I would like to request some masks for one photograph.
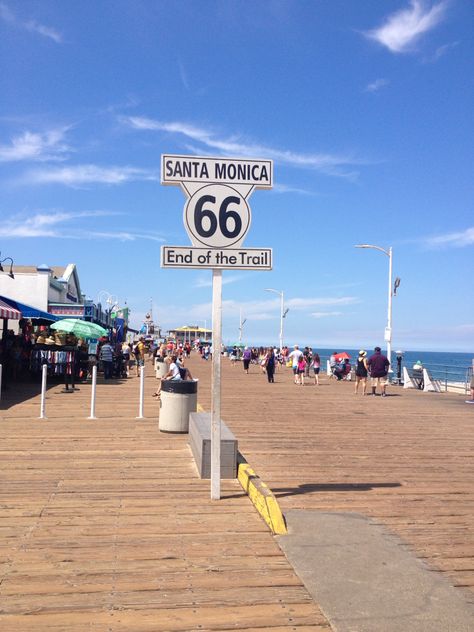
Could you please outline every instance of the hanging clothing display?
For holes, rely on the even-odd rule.
[[[75,350],[51,350],[46,348],[42,345],[42,349],[32,349],[30,357],[30,369],[34,372],[41,372],[42,366],[47,363],[49,375],[70,375],[74,372],[75,354]]]

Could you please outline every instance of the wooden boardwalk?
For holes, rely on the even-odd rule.
[[[48,390],[46,420],[39,420],[38,387],[24,387],[29,398],[16,404],[13,388],[3,395],[0,406],[0,629],[6,632],[27,630],[76,632],[88,630],[134,632],[168,630],[330,630],[329,626],[237,482],[223,481],[221,501],[210,501],[210,483],[199,479],[185,436],[159,433],[157,423],[158,403],[150,397],[156,383],[147,365],[145,420],[138,420],[138,379],[99,385],[96,413],[99,419],[89,420],[90,385],[80,384],[80,392],[64,393],[59,385]]]
[[[147,366],[145,420],[136,420],[138,380],[99,386],[96,421],[88,421],[90,386],[80,385],[81,391],[64,395],[59,387],[50,388],[47,403],[48,420],[39,421],[39,396],[32,391],[28,400],[15,404],[10,393],[0,404],[0,579],[0,628],[7,630],[127,630],[331,630],[237,482],[223,481],[223,500],[210,502],[210,482],[198,480],[185,436],[160,434],[157,427],[158,405],[150,396],[156,384]],[[283,511],[293,508],[359,512],[387,526],[434,569],[445,574],[454,585],[474,591],[474,468],[473,459],[474,409],[456,394],[428,394],[391,387],[389,398],[354,396],[352,383],[336,383],[323,377],[321,386],[294,386],[289,370],[279,372],[271,385],[254,365],[249,374],[223,360],[223,417],[238,438],[240,451],[277,496]],[[189,367],[200,380],[198,400],[206,410],[210,405],[210,364],[193,357]]]
[[[454,586],[466,588],[474,592],[474,407],[464,404],[466,397],[450,393],[436,394],[390,387],[387,398],[355,395],[353,383],[336,381],[323,375],[320,386],[293,384],[290,369],[284,369],[275,376],[275,384],[269,384],[256,365],[247,376],[239,365],[232,367],[228,361],[223,366],[223,418],[239,439],[239,449],[276,495],[282,510],[301,509],[361,513],[385,525],[400,537],[416,555],[447,576]],[[210,404],[201,396],[204,406]]]

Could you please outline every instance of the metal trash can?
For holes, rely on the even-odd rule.
[[[157,379],[160,378],[164,377],[167,373],[169,369],[169,364],[165,362],[163,358],[156,357],[155,360],[155,374]]]
[[[189,429],[189,413],[197,411],[197,394],[198,380],[182,380],[176,381],[163,379],[161,389],[159,424],[159,430],[163,432],[178,433],[188,433]]]

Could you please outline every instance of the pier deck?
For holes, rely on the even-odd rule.
[[[58,385],[48,391],[47,420],[39,420],[39,395],[32,390],[28,399],[15,403],[12,389],[0,401],[1,474],[0,499],[0,628],[7,630],[191,630],[259,629],[330,630],[329,626],[236,481],[222,481],[222,501],[210,501],[210,482],[199,480],[185,436],[160,434],[157,425],[158,404],[150,397],[156,383],[147,364],[145,420],[136,420],[138,380],[98,385],[97,420],[88,420],[90,386],[82,383],[78,392],[65,394]],[[240,451],[277,496],[282,510],[305,509],[361,513],[389,527],[418,556],[462,590],[474,591],[474,468],[473,464],[474,406],[467,406],[459,395],[423,393],[392,387],[388,398],[354,396],[351,382],[338,383],[323,376],[319,387],[294,385],[289,370],[279,372],[271,385],[254,365],[249,375],[223,359],[223,418],[238,438]],[[210,407],[210,364],[193,356],[188,366],[200,380],[198,400],[206,410]]]
[[[49,388],[46,405],[47,420],[38,419],[40,404],[37,388],[26,386],[15,389],[31,396],[16,403],[13,387],[3,394],[0,408],[0,629],[7,631],[107,631],[260,630],[330,631],[330,627],[236,480],[222,481],[222,500],[210,501],[210,481],[199,479],[185,435],[160,434],[157,422],[159,404],[150,397],[157,384],[147,363],[145,420],[138,420],[138,379],[98,384],[96,420],[89,420],[90,385],[80,383],[78,392],[64,394],[60,385]]]
[[[338,382],[322,374],[320,386],[307,385],[303,387],[292,384],[291,370],[285,368],[275,375],[275,384],[269,384],[258,366],[252,366],[248,376],[240,366],[224,362],[223,381],[223,417],[239,440],[239,449],[273,491],[283,511],[298,509],[361,513],[386,526],[400,537],[417,556],[426,560],[432,568],[445,574],[455,586],[474,590],[474,406],[465,404],[466,397],[452,393],[428,393],[389,386],[387,398],[355,395],[353,382]],[[202,396],[202,405],[210,405]],[[209,389],[201,388],[203,396]]]

